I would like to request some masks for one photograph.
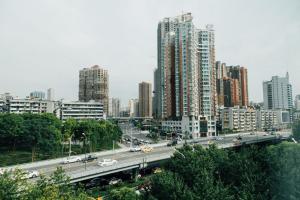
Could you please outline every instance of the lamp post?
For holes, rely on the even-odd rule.
[[[84,137],[84,146],[85,160],[84,164],[85,162],[85,171],[86,169],[87,158],[86,155],[86,137],[85,133],[82,133],[82,134]]]

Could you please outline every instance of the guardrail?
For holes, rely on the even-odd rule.
[[[103,176],[109,174],[115,173],[132,169],[140,168],[141,165],[144,165],[144,163],[150,163],[152,162],[164,160],[170,158],[174,151],[170,151],[170,152],[157,155],[148,155],[142,158],[141,160],[140,158],[127,160],[127,161],[122,163],[118,163],[114,165],[105,167],[99,167],[98,169],[94,169],[85,171],[75,172],[69,173],[66,175],[70,176],[71,182],[72,183],[81,181],[93,178],[100,176]]]
[[[118,163],[115,165],[107,167],[102,167],[102,168],[85,171],[81,171],[78,173],[72,173],[68,174],[71,178],[72,183],[85,180],[96,177],[128,170],[141,167],[144,163],[148,163],[155,162],[163,160],[168,159],[172,156],[175,150],[171,148],[169,152],[156,155],[145,155],[142,160],[141,158],[131,159],[127,160],[126,162]],[[277,139],[281,139],[276,136],[275,135],[273,136],[269,136],[252,140],[245,141],[245,144],[250,144],[263,142],[272,140]],[[228,143],[217,145],[221,148],[228,148],[242,146],[243,142],[239,144],[235,144],[231,142],[229,143]]]
[[[27,169],[36,168],[40,168],[52,165],[56,165],[62,163],[63,161],[66,157],[61,158],[47,160],[34,162],[30,163],[20,164],[12,166],[5,167],[4,169],[10,170],[11,169],[18,168]],[[120,153],[129,152],[130,148],[123,148],[121,149],[98,152],[94,152],[93,154],[94,154],[98,157],[116,154]],[[200,142],[208,141],[209,140],[213,138],[199,138],[197,139],[187,140],[188,143],[194,143],[195,141]],[[163,143],[155,144],[148,145],[155,148],[158,147],[162,147],[167,145],[167,142]],[[240,134],[236,133],[238,134],[233,134],[222,136],[223,137],[227,138],[229,137],[233,137]],[[80,158],[84,158],[86,156],[83,154],[79,154],[81,155],[76,155],[79,156]],[[288,132],[280,132],[283,134],[289,135],[292,133]],[[251,133],[249,133],[243,133],[240,135],[247,135]],[[252,143],[256,143],[257,141],[255,138]],[[235,146],[239,146],[237,145],[232,145]],[[265,139],[264,137],[262,140]],[[184,141],[181,142],[184,143]]]

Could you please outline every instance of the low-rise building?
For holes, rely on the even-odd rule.
[[[0,113],[3,112],[5,104],[5,103],[4,99],[0,98]]]
[[[279,129],[288,128],[288,127],[291,123],[291,114],[289,110],[286,110],[278,109],[276,110],[258,110],[257,113],[257,125],[258,129],[262,130]]]
[[[256,129],[256,111],[252,108],[251,108],[250,108],[228,107],[230,108],[223,108],[220,112],[220,118],[222,126],[222,129],[229,129],[238,132],[255,131]]]
[[[77,120],[82,120],[89,119],[100,120],[105,118],[103,109],[103,104],[99,102],[89,101],[91,102],[80,102],[76,101],[72,102],[60,102],[59,105],[58,109],[56,109],[56,113],[59,118],[64,121],[70,118]]]
[[[257,127],[259,130],[263,130],[263,131],[276,128],[275,129],[279,127],[278,114],[278,112],[274,110],[257,110]]]
[[[48,104],[49,102],[44,100],[36,99],[31,99],[27,98],[25,99],[11,99],[7,101],[7,104],[8,112],[11,113],[19,114],[24,113],[31,113],[36,114],[43,113],[47,113],[48,109],[47,111]]]
[[[200,118],[192,116],[190,117],[182,117],[182,119],[180,120],[170,120],[162,121],[162,125],[161,126],[163,131],[176,133],[185,136],[186,133],[194,138],[200,137],[201,135],[201,122]],[[206,122],[205,132],[207,133],[207,124]]]

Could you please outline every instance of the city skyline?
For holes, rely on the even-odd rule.
[[[257,1],[249,3],[233,1],[228,5],[220,1],[205,2],[189,1],[170,5],[169,1],[160,2],[132,1],[124,3],[117,8],[109,2],[103,6],[96,2],[87,3],[77,2],[72,3],[47,1],[43,2],[29,1],[25,3],[13,1],[1,1],[0,6],[0,22],[3,26],[3,30],[0,34],[1,47],[0,52],[3,56],[0,61],[2,71],[0,75],[0,93],[8,92],[21,97],[28,95],[30,91],[41,90],[46,91],[47,88],[54,88],[56,100],[62,98],[73,100],[78,100],[78,71],[82,68],[97,65],[105,67],[110,75],[110,96],[119,97],[123,105],[130,99],[138,97],[137,83],[144,81],[153,82],[153,72],[157,65],[157,56],[156,29],[158,21],[165,17],[181,15],[182,11],[192,13],[197,25],[213,24],[216,36],[216,60],[221,60],[231,65],[242,65],[248,67],[249,93],[249,100],[263,102],[262,82],[276,75],[281,75],[289,72],[294,95],[300,93],[300,80],[296,78],[300,71],[300,66],[297,60],[299,49],[297,35],[300,31],[298,10],[300,5],[297,1],[287,4],[283,1],[261,3]],[[34,4],[41,9],[36,12],[32,12]],[[127,48],[125,52],[120,46]],[[234,16],[240,15],[239,20]],[[117,12],[111,14],[112,10]],[[234,10],[235,14],[230,13]],[[235,27],[239,27],[238,31]]]

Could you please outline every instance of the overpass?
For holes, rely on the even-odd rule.
[[[61,164],[64,158],[29,163],[5,168],[8,169],[20,168],[26,170],[37,170],[46,175],[47,176],[54,172],[57,167],[61,166],[70,178],[72,183],[78,182],[101,176],[129,170],[137,170],[145,168],[148,164],[156,163],[170,158],[176,150],[175,147],[168,147],[166,143],[152,145],[153,151],[148,153],[138,152],[130,152],[128,148],[119,149],[115,151],[109,151],[96,153],[98,160],[102,160],[104,158],[110,158],[115,159],[119,162],[112,166],[102,167],[98,166],[96,161],[85,164],[81,162],[67,164],[65,165]],[[225,136],[223,140],[216,140],[214,141],[219,148],[228,148],[257,143],[286,139],[291,133],[289,132],[282,132],[280,137],[277,135],[263,135],[263,133],[252,135],[249,133],[244,134],[241,144],[234,144],[233,140],[236,136],[236,134]],[[188,140],[188,144],[199,144],[207,148],[210,138],[201,138],[196,140]],[[176,148],[181,147],[183,143],[176,145]],[[79,155],[83,158],[84,158],[84,155]],[[34,181],[38,178],[32,180]]]
[[[153,117],[107,117],[107,119],[111,119],[123,121],[128,121],[132,119],[133,119],[140,120],[138,119],[146,120],[144,119],[149,120],[153,119]]]

